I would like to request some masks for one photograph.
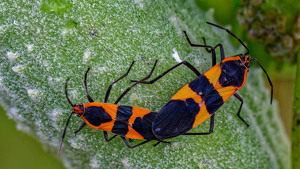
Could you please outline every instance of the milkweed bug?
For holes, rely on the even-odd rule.
[[[90,103],[82,103],[74,105],[70,100],[68,96],[67,86],[69,79],[68,77],[65,84],[65,94],[68,101],[73,108],[66,123],[59,148],[58,155],[59,156],[61,151],[62,145],[66,132],[67,127],[69,123],[71,117],[74,113],[83,120],[82,124],[79,127],[75,132],[76,134],[83,129],[86,125],[94,129],[98,129],[103,130],[105,140],[110,141],[118,135],[121,137],[124,142],[129,148],[133,148],[139,146],[153,140],[159,141],[153,146],[155,146],[161,142],[169,143],[156,138],[151,129],[153,121],[157,113],[152,112],[146,109],[132,106],[127,106],[117,105],[118,103],[125,95],[131,88],[145,80],[149,78],[153,72],[157,62],[157,59],[149,75],[141,80],[135,83],[126,89],[119,97],[114,104],[107,103],[112,86],[117,82],[123,78],[128,75],[135,61],[133,61],[127,72],[122,76],[111,84],[108,89],[105,96],[104,103],[99,102],[95,102],[91,97],[88,92],[87,85],[87,75],[90,68],[85,72],[84,83],[85,90],[87,95],[87,98]],[[132,139],[141,139],[146,140],[138,144],[131,146],[128,142],[125,137]],[[109,138],[107,132],[111,132],[116,134],[110,138]]]
[[[255,61],[259,65],[266,75],[271,87],[271,102],[272,104],[273,92],[273,85],[266,71],[258,61],[254,58],[250,58],[249,54],[249,50],[245,44],[229,30],[213,23],[208,22],[206,23],[226,31],[235,38],[246,48],[247,53],[225,58],[224,50],[222,44],[219,44],[214,47],[212,46],[207,46],[204,38],[203,37],[204,45],[192,44],[185,31],[184,32],[187,40],[191,47],[204,47],[207,51],[212,53],[212,68],[202,75],[198,72],[196,68],[186,61],[184,61],[172,67],[157,77],[150,81],[146,81],[140,82],[146,84],[152,84],[172,70],[181,65],[185,65],[195,73],[198,77],[194,80],[186,85],[175,94],[171,99],[159,112],[156,116],[152,124],[152,130],[155,136],[159,139],[166,139],[178,136],[179,135],[207,135],[213,132],[214,124],[214,113],[223,105],[225,101],[233,95],[241,102],[237,115],[242,122],[248,127],[248,123],[239,115],[243,104],[243,98],[235,92],[243,87],[246,81],[248,70],[251,61]],[[208,132],[200,133],[186,133],[191,129],[199,125],[210,117],[210,128]],[[215,50],[218,46],[220,50],[221,62],[222,63],[216,64],[216,55]]]

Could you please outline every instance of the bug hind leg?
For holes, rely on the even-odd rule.
[[[160,143],[164,143],[171,144],[172,142],[165,141],[159,140],[160,141],[156,141],[158,142],[153,145],[155,147]]]
[[[125,137],[121,137],[124,142],[128,148],[134,148],[142,145],[149,142],[150,141],[152,140],[146,140],[142,142],[132,146],[126,139]],[[160,143],[166,143],[171,144],[171,142],[164,141],[160,140],[158,140],[158,142],[153,145],[154,147],[158,145]]]
[[[115,138],[117,135],[115,135],[110,138],[108,138],[108,136],[107,131],[103,131],[104,137],[106,142],[107,141],[108,142]]]
[[[147,140],[132,146],[126,139],[125,137],[121,137],[124,142],[128,148],[134,148],[142,145],[149,142],[150,141],[152,140]]]

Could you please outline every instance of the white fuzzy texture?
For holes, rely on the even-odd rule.
[[[183,61],[181,60],[177,51],[174,47],[173,49],[173,53],[172,56],[176,61],[177,62],[179,63]]]
[[[17,66],[13,66],[12,69],[12,70],[18,74],[22,74],[22,73],[25,68],[23,65],[15,65]]]
[[[83,55],[83,62],[86,63],[88,62],[89,59],[90,61],[91,53],[89,50],[86,50]]]
[[[27,91],[28,95],[32,100],[36,100],[40,98],[41,94],[41,91],[40,91],[36,89],[28,89]]]
[[[14,60],[18,57],[18,53],[15,53],[10,51],[8,52],[7,53],[7,57],[12,60]]]
[[[27,50],[28,52],[32,52],[34,48],[34,45],[32,44],[28,44],[27,46],[26,44]]]

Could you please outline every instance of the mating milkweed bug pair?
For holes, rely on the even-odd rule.
[[[243,99],[235,92],[243,87],[246,81],[251,60],[257,62],[266,75],[271,87],[271,104],[273,96],[273,88],[272,83],[267,73],[260,63],[254,58],[250,58],[249,54],[249,50],[246,45],[229,30],[213,23],[207,22],[208,24],[226,31],[235,38],[246,48],[247,53],[225,58],[225,54],[222,44],[219,44],[214,47],[206,45],[204,37],[204,45],[192,44],[185,31],[184,33],[189,44],[193,47],[202,47],[212,54],[212,68],[202,75],[198,71],[196,68],[186,61],[184,61],[172,67],[157,77],[150,81],[146,81],[152,74],[156,65],[156,61],[149,75],[141,80],[137,81],[123,92],[114,104],[110,104],[106,103],[108,99],[112,85],[127,76],[134,62],[131,65],[126,73],[110,85],[106,93],[104,103],[94,102],[88,93],[86,81],[89,67],[85,74],[84,83],[87,96],[90,103],[79,104],[73,105],[68,97],[67,90],[68,78],[65,87],[65,91],[67,99],[74,109],[68,119],[63,134],[58,154],[59,155],[68,124],[71,117],[74,113],[83,119],[83,122],[75,133],[79,132],[86,124],[94,129],[101,129],[104,133],[105,140],[109,141],[119,135],[127,146],[131,148],[139,146],[152,140],[158,141],[155,145],[161,142],[170,143],[162,140],[182,135],[206,135],[213,132],[214,124],[214,114],[224,103],[227,99],[233,95],[241,102],[237,115],[242,122],[249,126],[247,122],[239,115],[243,104]],[[140,83],[147,84],[152,84],[180,65],[185,65],[197,75],[196,79],[186,85],[176,93],[166,105],[157,113],[142,108],[131,106],[121,106],[117,104],[131,88]],[[209,118],[210,118],[210,128],[208,132],[200,133],[187,133],[187,132]],[[144,141],[133,146],[129,144],[125,137],[135,139],[144,139]],[[221,62],[216,65],[216,48],[220,48]],[[108,138],[107,131],[114,133],[114,137]]]
[[[62,145],[65,135],[68,124],[71,117],[75,112],[83,121],[79,128],[73,133],[77,134],[83,127],[87,125],[94,129],[98,129],[103,130],[105,140],[110,141],[118,135],[121,137],[124,142],[129,148],[133,148],[139,146],[148,142],[152,140],[156,140],[158,141],[155,145],[161,142],[169,143],[156,138],[151,130],[152,122],[156,115],[156,113],[146,109],[138,107],[117,105],[120,100],[124,97],[126,93],[130,91],[131,88],[149,78],[153,72],[156,65],[157,61],[155,63],[149,75],[141,80],[135,83],[126,89],[119,97],[114,104],[107,103],[111,90],[113,85],[120,80],[128,75],[134,63],[134,60],[125,74],[111,84],[108,89],[103,103],[101,102],[95,102],[91,97],[88,92],[87,85],[87,75],[90,68],[88,68],[85,74],[84,80],[84,84],[87,97],[90,103],[82,103],[74,105],[70,100],[68,96],[67,90],[68,78],[65,85],[65,91],[66,97],[71,106],[73,107],[65,126],[58,153],[58,157],[60,154]],[[147,140],[138,144],[131,146],[125,137],[132,139],[143,139]],[[116,134],[110,138],[108,138],[107,132],[111,132]]]

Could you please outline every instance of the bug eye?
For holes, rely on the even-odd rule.
[[[83,104],[81,103],[78,105],[79,109],[83,111]]]
[[[242,54],[239,55],[239,56],[243,62],[245,60],[245,56]]]

